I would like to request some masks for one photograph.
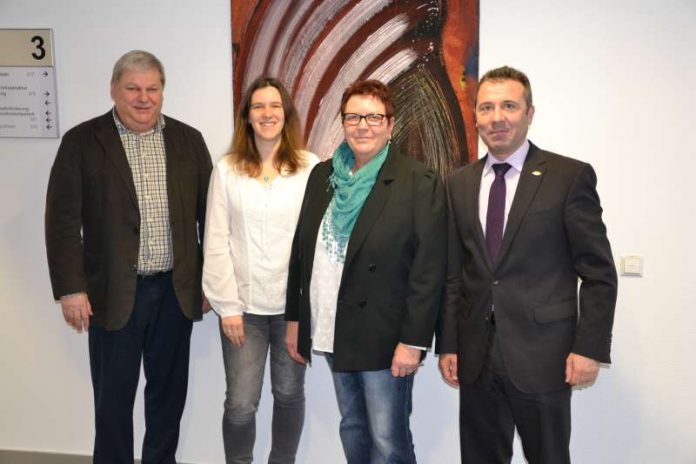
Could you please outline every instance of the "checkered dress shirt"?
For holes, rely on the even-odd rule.
[[[145,275],[173,269],[173,253],[169,214],[166,173],[166,159],[164,139],[162,131],[165,125],[164,116],[160,116],[154,128],[147,132],[139,134],[128,129],[120,122],[114,110],[114,118],[131,170],[137,196],[140,215],[140,235],[137,273]]]

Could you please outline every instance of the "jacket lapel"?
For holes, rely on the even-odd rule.
[[[498,257],[498,261],[495,265],[499,264],[507,252],[533,199],[544,176],[546,168],[546,158],[541,150],[530,142],[530,147],[529,152],[525,160],[511,208],[508,216],[500,252]]]
[[[138,203],[132,174],[123,145],[113,120],[112,112],[111,110],[101,117],[97,123],[98,125],[95,131],[95,135],[102,147],[107,157],[109,158],[125,184],[129,195],[135,206],[138,210]]]
[[[486,256],[486,262],[492,270],[492,265],[489,257],[485,240],[485,235],[481,224],[479,203],[480,189],[482,174],[486,161],[486,156],[476,162],[473,166],[468,179],[465,179],[464,185],[468,191],[466,197],[467,200],[464,206],[468,222],[472,227],[475,242],[479,249],[481,256]]]
[[[329,182],[329,177],[333,171],[330,160],[327,167],[320,165],[315,169],[325,169],[327,172],[322,174],[317,182],[308,184],[305,198],[311,199],[305,212],[301,212],[300,219],[298,223],[302,229],[299,236],[306,238],[306,242],[301,246],[302,260],[307,268],[307,275],[311,277],[311,271],[314,259],[314,255],[321,222],[334,193]]]
[[[170,219],[171,223],[177,221],[177,214],[179,210],[176,206],[180,204],[178,200],[180,196],[179,184],[175,180],[179,177],[175,174],[179,167],[179,163],[182,155],[179,150],[185,145],[181,139],[181,131],[177,129],[175,121],[165,116],[165,124],[163,130],[163,136],[165,148],[166,166],[166,180]]]
[[[364,241],[368,233],[379,216],[385,204],[389,198],[391,190],[390,185],[397,176],[398,172],[398,165],[395,161],[397,155],[394,150],[390,148],[387,157],[378,175],[373,188],[367,198],[359,215],[348,243],[344,268],[346,270]]]

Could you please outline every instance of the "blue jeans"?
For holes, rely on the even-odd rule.
[[[412,392],[414,375],[403,377],[393,377],[389,369],[376,371],[332,372],[339,410],[341,414],[340,435],[344,451],[348,464],[415,464],[416,460],[410,426],[410,416],[412,409]],[[333,371],[332,355],[326,352],[327,362]]]
[[[244,314],[244,326],[245,342],[242,347],[237,348],[221,333],[227,388],[222,425],[226,464],[247,464],[252,462],[256,430],[255,417],[260,400],[266,360],[270,346],[271,383],[274,402],[272,424],[272,443],[269,464],[294,464],[304,421],[305,406],[304,387],[305,367],[290,358],[285,345],[286,322],[283,315],[264,316]]]

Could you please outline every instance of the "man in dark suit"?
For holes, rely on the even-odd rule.
[[[530,83],[525,74],[507,66],[489,71],[480,81],[475,111],[478,131],[489,152],[487,156],[452,173],[447,184],[450,209],[448,276],[445,307],[441,317],[437,346],[440,370],[446,382],[460,388],[460,434],[462,463],[510,463],[515,426],[519,433],[528,463],[569,463],[571,386],[587,386],[596,380],[600,363],[609,363],[612,326],[617,290],[617,277],[596,188],[596,175],[589,164],[541,150],[526,139],[534,113]]]
[[[119,58],[114,67],[111,84],[113,109],[68,131],[61,142],[50,176],[45,217],[47,255],[54,297],[60,301],[65,321],[77,331],[88,330],[96,425],[94,463],[133,463],[133,434],[132,413],[142,358],[146,377],[145,400],[146,431],[142,453],[142,463],[174,463],[187,387],[191,322],[200,318],[207,305],[201,291],[202,253],[200,244],[211,165],[210,157],[200,132],[161,113],[165,76],[161,62],[149,52],[132,51]]]

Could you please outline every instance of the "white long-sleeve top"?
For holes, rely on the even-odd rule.
[[[213,169],[208,194],[204,243],[203,290],[211,305],[220,317],[239,315],[245,312],[261,315],[283,314],[285,307],[288,267],[292,242],[309,173],[319,160],[313,153],[302,151],[306,164],[293,174],[283,172],[272,181],[266,184],[235,170],[230,162],[229,155],[219,160]]]

